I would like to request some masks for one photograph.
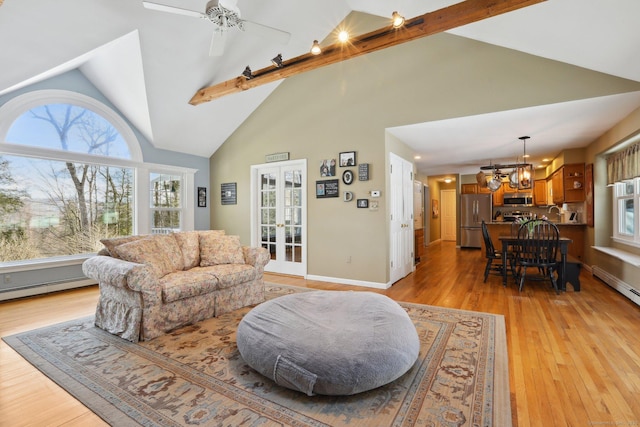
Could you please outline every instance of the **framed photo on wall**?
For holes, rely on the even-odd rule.
[[[197,206],[200,207],[206,207],[206,195],[207,191],[206,187],[198,187],[197,190]]]
[[[339,197],[339,188],[338,179],[334,179],[332,180],[328,180],[316,181],[316,198],[328,198]]]
[[[339,155],[339,163],[340,167],[356,166],[356,152],[354,151],[350,151],[348,152],[341,152]]]
[[[336,160],[335,158],[333,159],[324,159],[321,161],[320,168],[320,176],[323,177],[328,177],[335,176],[336,174]]]

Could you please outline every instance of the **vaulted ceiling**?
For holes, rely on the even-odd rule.
[[[285,46],[247,32],[229,32],[223,56],[209,57],[208,52],[213,24],[204,20],[145,9],[138,0],[6,0],[0,8],[0,96],[73,69],[79,69],[128,119],[157,148],[209,157],[279,85],[279,81],[197,106],[187,103],[198,89],[234,78],[248,65],[253,69],[265,68],[276,54],[281,53],[285,59],[307,53],[314,39],[331,43],[334,29],[351,11],[366,12],[387,19],[395,9],[410,18],[456,3],[450,0],[397,1],[367,0],[237,0],[243,18],[290,32],[292,40]],[[618,0],[614,2],[574,0],[552,0],[449,31],[454,34],[570,64],[640,83],[640,30],[635,21],[640,14],[640,3],[636,0]],[[407,123],[389,130],[427,160],[417,162],[418,166],[433,173],[463,172],[475,158],[464,158],[465,147],[482,144],[489,150],[499,150],[519,136],[517,123],[526,123],[529,129],[539,130],[535,149],[553,154],[560,147],[583,147],[640,105],[640,92],[631,92],[574,102],[494,112],[480,116],[456,117],[425,123]],[[442,149],[435,155],[423,152],[424,133],[430,134],[431,143],[440,138],[447,143],[435,146],[455,148],[456,157]],[[164,4],[204,12],[206,0],[165,0]]]

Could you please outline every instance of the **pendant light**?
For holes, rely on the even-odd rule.
[[[533,168],[533,164],[526,161],[527,157],[526,150],[526,142],[531,137],[527,136],[523,136],[518,138],[523,141],[523,163],[517,166],[518,171],[517,175],[518,179],[518,190],[523,190],[532,189],[533,185],[533,179],[534,173]]]

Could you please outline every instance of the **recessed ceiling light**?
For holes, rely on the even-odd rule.
[[[415,154],[414,159],[418,160],[421,159],[421,156],[419,155],[416,155]]]
[[[339,41],[344,43],[344,42],[348,41],[349,37],[349,33],[345,30],[343,30],[339,32],[338,37]]]
[[[452,181],[452,179],[448,178],[444,179],[444,182],[447,183],[451,183]]]
[[[552,159],[545,158],[544,159],[543,157],[542,162],[548,162]]]

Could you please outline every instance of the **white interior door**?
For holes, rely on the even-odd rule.
[[[441,190],[441,194],[440,198],[441,202],[441,239],[447,241],[456,241],[456,203],[457,201],[456,190]]]
[[[390,212],[390,282],[393,283],[409,274],[413,271],[414,261],[413,196],[413,167],[411,163],[390,152],[390,200],[389,204]]]
[[[252,166],[252,188],[254,193],[252,207],[252,244],[261,246],[269,250],[271,258],[264,271],[286,274],[306,276],[306,161],[281,162],[273,164]]]

